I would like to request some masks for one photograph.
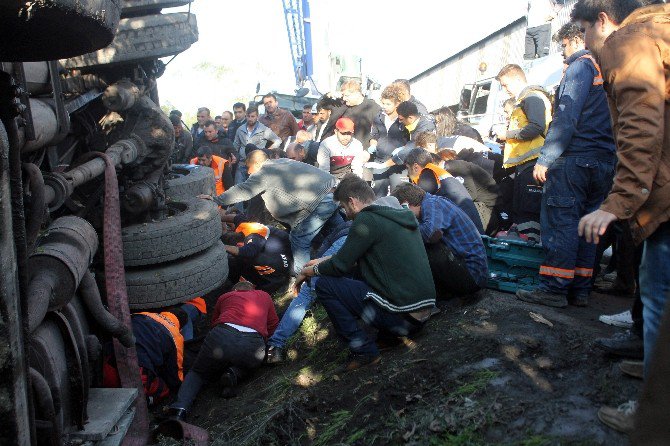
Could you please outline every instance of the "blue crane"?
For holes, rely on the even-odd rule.
[[[308,0],[283,0],[283,6],[292,59],[294,74],[297,88],[303,87],[306,81],[310,82],[312,86],[316,89],[312,80],[313,68],[310,13],[309,4]]]

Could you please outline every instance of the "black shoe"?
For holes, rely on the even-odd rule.
[[[221,389],[221,397],[226,398],[231,398],[237,396],[237,388],[238,378],[235,372],[232,368],[228,368],[220,377],[219,382]]]
[[[182,408],[169,407],[167,411],[167,418],[171,420],[175,420],[184,421],[186,414],[186,409]]]
[[[581,307],[587,307],[588,305],[589,299],[589,295],[580,293],[581,294],[576,294],[568,297],[568,303],[571,305]]]
[[[516,293],[517,298],[523,301],[537,304],[560,308],[564,308],[567,307],[568,303],[566,296],[559,294],[551,293],[539,290],[540,289],[528,290],[519,289]]]
[[[616,356],[637,359],[643,359],[644,355],[644,347],[642,339],[631,331],[629,330],[622,333],[619,333],[610,338],[600,338],[595,340],[595,345],[611,355]]]
[[[338,373],[344,373],[352,371],[360,368],[367,365],[374,365],[379,363],[381,358],[379,354],[357,354],[351,353],[347,361],[342,368],[338,369]]]
[[[272,365],[280,364],[285,361],[284,354],[284,349],[279,347],[273,346],[269,346],[267,350],[266,357],[266,363]]]

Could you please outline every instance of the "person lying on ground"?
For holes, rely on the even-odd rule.
[[[426,253],[423,247],[417,221],[412,212],[402,207],[394,197],[384,197],[376,200],[375,193],[365,181],[353,175],[344,176],[334,193],[334,198],[345,211],[347,216],[353,223],[346,240],[341,249],[331,257],[312,260],[304,267],[296,280],[296,289],[308,277],[320,276],[315,286],[317,298],[326,310],[339,336],[349,344],[350,356],[342,371],[350,371],[365,365],[378,363],[380,357],[377,345],[358,324],[358,319],[379,330],[381,337],[394,338],[405,337],[420,331],[435,305],[435,290]],[[360,271],[361,281],[344,277],[352,271],[357,264]],[[402,246],[402,255],[397,251]]]

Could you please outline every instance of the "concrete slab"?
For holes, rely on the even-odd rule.
[[[90,388],[89,394],[88,407],[87,405],[89,419],[83,430],[71,433],[69,436],[71,441],[76,439],[82,441],[96,441],[103,440],[112,430],[126,413],[134,401],[137,395],[137,389],[101,388]]]
[[[135,412],[135,408],[133,406],[121,419],[117,424],[110,434],[103,440],[95,444],[95,446],[120,446],[125,436],[128,431],[131,424],[133,420]]]

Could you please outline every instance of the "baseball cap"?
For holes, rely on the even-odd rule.
[[[317,114],[318,112],[317,108],[317,104],[316,103],[314,104],[313,105],[311,109],[311,114]]]
[[[354,132],[354,123],[350,118],[342,117],[344,118],[340,118],[336,121],[335,128],[341,132]]]

